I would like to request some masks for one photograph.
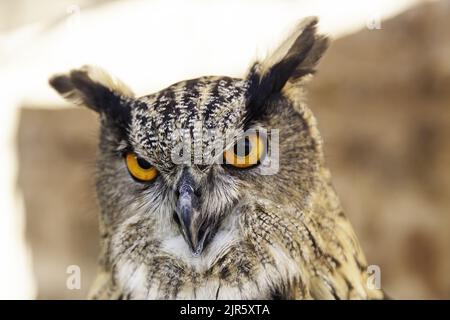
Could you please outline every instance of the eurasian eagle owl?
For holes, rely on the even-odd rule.
[[[100,221],[101,241],[100,272],[92,288],[91,298],[152,299],[313,299],[382,298],[382,291],[367,287],[366,261],[350,224],[344,214],[331,184],[330,174],[325,165],[321,141],[314,117],[302,100],[305,81],[314,73],[314,67],[328,46],[328,39],[316,32],[317,18],[305,18],[272,55],[261,62],[254,63],[245,77],[241,79],[222,76],[207,76],[177,83],[159,92],[137,98],[124,84],[98,68],[86,66],[51,78],[49,83],[65,98],[99,112],[101,125],[96,184],[101,211]]]

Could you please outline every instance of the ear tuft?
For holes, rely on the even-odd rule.
[[[72,70],[67,74],[58,74],[51,77],[49,83],[54,89],[66,99],[78,105],[84,105],[98,112],[101,112],[103,106],[102,105],[101,96],[108,99],[108,93],[117,97],[130,98],[134,97],[133,92],[122,82],[118,79],[111,76],[101,68],[92,66],[84,66],[79,69]]]
[[[128,125],[130,117],[130,104],[134,96],[131,90],[123,83],[119,80],[109,75],[103,70],[97,67],[87,66],[83,66],[82,68],[73,70],[66,74],[58,74],[50,78],[49,83],[52,87],[66,99],[76,104],[85,106],[105,116],[114,123],[118,124],[124,128]]]
[[[250,83],[248,105],[248,116],[246,121],[264,112],[261,108],[268,97],[275,93],[281,92],[288,82],[294,83],[303,77],[314,73],[316,65],[328,47],[329,41],[327,37],[323,35],[317,34],[317,29],[318,17],[309,17],[302,20],[286,40],[269,56],[261,62],[255,63],[251,69],[247,77]]]
[[[81,77],[89,78],[91,81],[101,85],[121,95],[128,97],[134,97],[134,94],[130,88],[126,85],[119,79],[112,76],[100,67],[93,66],[89,66],[85,65],[79,69],[71,71],[71,75]]]
[[[307,17],[299,22],[291,33],[273,53],[260,63],[260,77],[262,79],[270,74],[275,74],[287,81],[293,75],[299,76],[302,74],[306,75],[314,72],[314,68],[317,63],[327,48],[329,43],[327,37],[317,34],[317,29],[318,17]],[[282,75],[280,72],[284,72]]]

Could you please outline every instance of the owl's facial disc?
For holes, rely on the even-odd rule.
[[[215,224],[209,219],[202,216],[200,210],[200,199],[201,195],[195,182],[190,173],[185,169],[182,174],[176,190],[177,199],[175,213],[176,211],[176,220],[180,227],[181,233],[191,249],[194,256],[200,255],[209,240],[215,228]]]

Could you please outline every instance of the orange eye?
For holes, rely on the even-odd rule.
[[[137,157],[134,153],[127,153],[125,160],[128,170],[132,176],[138,180],[147,182],[151,181],[155,179],[158,173],[157,169],[149,163],[141,158]]]
[[[265,148],[264,139],[257,133],[255,133],[250,135],[246,136],[237,142],[233,147],[228,150],[224,152],[224,162],[237,168],[249,168],[258,164],[263,156],[265,152]]]

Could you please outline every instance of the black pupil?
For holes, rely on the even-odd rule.
[[[152,167],[151,164],[146,161],[145,160],[141,158],[137,158],[137,162],[140,167],[144,169],[150,169]]]
[[[251,143],[248,138],[246,138],[242,140],[235,144],[234,148],[234,152],[237,156],[242,157],[248,156],[250,154],[251,148]]]

